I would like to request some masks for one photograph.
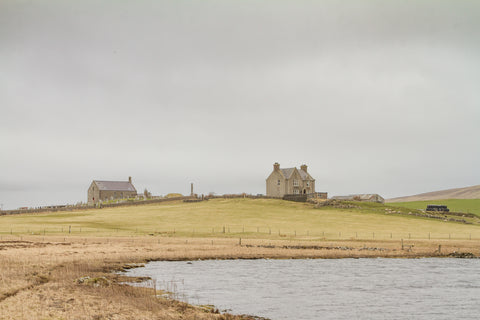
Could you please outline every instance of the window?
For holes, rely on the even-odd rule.
[[[294,194],[299,194],[299,190],[298,189],[294,189]]]
[[[310,186],[310,182],[308,180],[306,183],[307,188],[308,187]]]
[[[277,183],[277,185],[280,185],[281,184],[281,180],[278,180]]]
[[[299,184],[298,180],[293,180],[293,186],[299,186]]]

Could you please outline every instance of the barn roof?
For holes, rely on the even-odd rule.
[[[380,195],[376,194],[351,194],[353,195],[340,196],[336,196],[332,197],[332,199],[343,200],[350,200],[356,198],[362,200],[368,200],[377,196],[383,199]]]
[[[136,192],[136,190],[131,182],[127,181],[104,181],[94,180],[100,191],[129,191]]]

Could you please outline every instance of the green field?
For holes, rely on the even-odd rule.
[[[422,210],[426,209],[428,204],[447,205],[450,211],[455,212],[471,213],[475,214],[480,217],[480,199],[448,199],[446,200],[436,200],[420,201],[406,202],[388,203],[385,205],[396,206],[400,206],[408,208]]]
[[[342,209],[327,207],[317,209],[311,204],[265,199],[216,199],[203,202],[193,203],[173,202],[150,205],[98,209],[82,211],[4,216],[0,216],[0,235],[28,234],[47,235],[124,236],[146,235],[161,236],[280,238],[310,238],[317,237],[331,239],[362,239],[439,238],[480,239],[480,226],[457,223],[406,215],[386,214],[384,210],[392,207],[375,204],[366,204],[359,208]]]

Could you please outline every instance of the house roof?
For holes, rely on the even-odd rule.
[[[129,191],[136,192],[136,190],[133,185],[133,184],[128,181],[104,181],[94,180],[100,191]]]
[[[286,179],[290,179],[295,169],[298,171],[300,175],[302,180],[313,180],[313,179],[308,173],[301,169],[297,169],[294,167],[292,168],[282,168],[280,169],[285,178]]]
[[[313,178],[307,173],[309,172],[305,172],[305,171],[301,169],[299,170],[298,171],[303,181],[304,180],[313,180]]]
[[[295,168],[282,168],[284,169],[280,169],[282,173],[286,179],[289,179],[293,173]]]

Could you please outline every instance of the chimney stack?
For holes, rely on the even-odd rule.
[[[278,171],[280,169],[280,165],[277,161],[275,164],[274,162],[273,168],[274,166],[274,171]]]
[[[128,178],[128,182],[131,183],[132,183],[132,178],[130,175]]]
[[[306,172],[307,172],[307,165],[303,164],[302,166],[301,164],[301,170],[302,170]]]

